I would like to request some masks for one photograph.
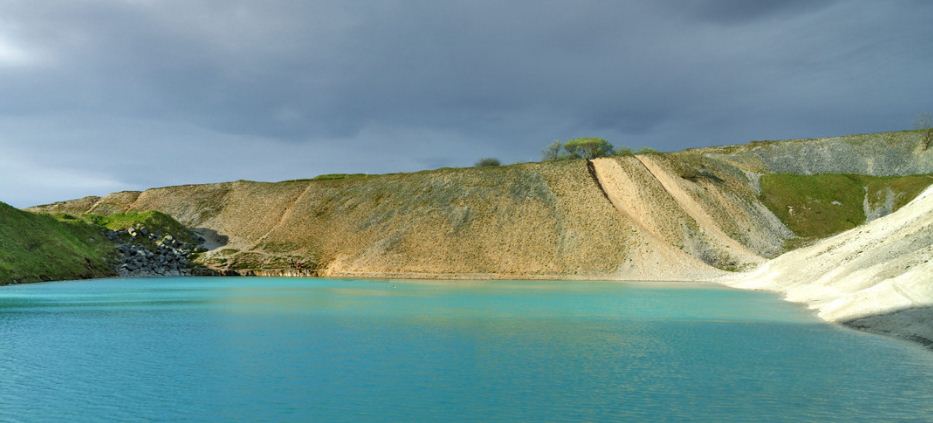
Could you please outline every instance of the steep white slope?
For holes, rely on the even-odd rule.
[[[720,282],[739,288],[772,290],[784,293],[789,301],[804,303],[817,310],[819,317],[829,321],[846,322],[857,321],[860,328],[879,331],[926,342],[933,340],[933,187],[929,187],[910,203],[894,213],[804,248],[787,253],[762,265],[752,272],[729,276]]]

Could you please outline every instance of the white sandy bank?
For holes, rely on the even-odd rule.
[[[896,212],[819,242],[811,246],[790,252],[765,263],[753,271],[723,278],[718,281],[737,288],[770,290],[784,293],[789,301],[804,303],[817,310],[819,316],[827,321],[846,322],[867,330],[888,333],[928,343],[933,341],[933,185],[910,203]]]

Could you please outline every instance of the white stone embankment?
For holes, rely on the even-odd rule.
[[[737,288],[769,290],[783,293],[788,301],[808,304],[824,320],[841,323],[863,330],[891,335],[933,346],[933,187],[929,187],[913,201],[896,212],[821,241],[811,246],[787,253],[763,264],[753,271],[724,277],[718,281]]]

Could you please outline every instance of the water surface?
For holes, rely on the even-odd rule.
[[[915,345],[823,324],[803,309],[769,294],[691,285],[570,282],[391,282],[314,279],[189,278],[85,281],[0,287],[0,421],[527,421],[675,420],[680,421],[826,421],[933,420],[933,354]]]

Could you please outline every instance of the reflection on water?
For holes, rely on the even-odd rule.
[[[768,294],[692,285],[567,282],[387,282],[309,279],[188,278],[184,279],[113,280],[26,285],[0,288],[0,421],[177,420],[375,421],[436,420],[467,421],[661,419],[710,421],[787,420],[866,421],[933,418],[933,354],[913,345],[822,324],[801,308]]]

